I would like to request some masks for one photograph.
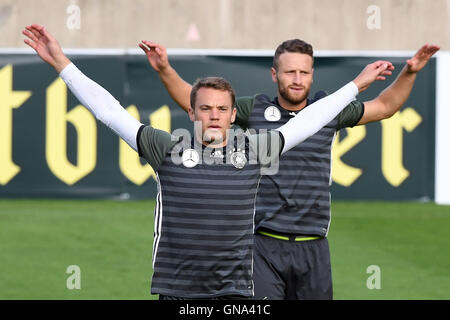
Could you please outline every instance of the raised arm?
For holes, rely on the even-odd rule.
[[[382,120],[390,117],[396,113],[406,101],[412,90],[417,74],[427,63],[432,56],[440,49],[439,46],[426,44],[420,48],[414,56],[406,61],[406,64],[396,79],[391,85],[381,92],[379,96],[370,101],[364,102],[364,113],[358,125],[362,125],[371,122]]]
[[[136,139],[137,133],[142,124],[130,115],[111,94],[96,83],[84,75],[64,54],[57,40],[42,26],[34,24],[26,27],[23,33],[27,38],[23,41],[36,51],[39,56],[56,70],[72,92],[80,101],[83,105],[91,111],[95,116],[99,120],[109,127],[133,148],[137,152],[137,143]]]
[[[172,98],[181,108],[188,112],[190,104],[190,94],[192,86],[181,78],[175,70],[171,66],[168,60],[167,50],[162,46],[153,42],[143,40],[139,45],[146,55],[149,62],[152,67],[158,74],[161,81]]]
[[[354,80],[332,94],[325,97],[305,108],[285,124],[276,130],[281,131],[284,141],[283,154],[318,131],[338,115],[340,111],[346,107],[355,98],[358,93],[363,91],[369,87],[371,83],[377,80],[385,80],[385,75],[389,75],[392,64],[386,61],[378,61],[366,66],[363,70]]]
[[[35,24],[28,26],[22,32],[27,38],[23,40],[27,45],[34,49],[41,59],[50,65],[59,73],[68,65],[72,62],[64,55],[64,54],[57,40],[42,26]]]

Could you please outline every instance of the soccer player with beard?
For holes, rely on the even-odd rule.
[[[398,111],[407,99],[415,81],[417,72],[421,70],[439,47],[434,45],[424,45],[418,51],[406,64],[394,82],[373,100],[364,102],[355,100],[318,132],[280,157],[279,170],[277,175],[265,176],[261,179],[256,200],[254,269],[255,299],[332,299],[332,284],[330,256],[327,238],[330,222],[331,148],[334,136],[338,130],[388,118]],[[262,94],[246,97],[237,98],[235,105],[237,110],[236,123],[245,129],[273,129],[278,127],[305,110],[314,102],[327,95],[323,90],[315,93],[312,99],[308,98],[313,80],[313,49],[311,45],[298,39],[284,41],[275,51],[272,70],[272,79],[278,86],[278,95],[274,99]],[[169,64],[167,53],[164,46],[144,40],[140,45],[146,54],[150,64],[156,71],[172,97],[184,110],[188,110],[191,85],[184,81]]]
[[[369,65],[351,82],[278,128],[261,134],[249,135],[240,130],[230,130],[236,116],[234,89],[224,78],[212,77],[199,79],[190,91],[191,104],[189,114],[191,120],[201,124],[195,136],[189,139],[144,125],[131,116],[109,92],[83,74],[64,54],[57,40],[42,26],[34,24],[24,29],[25,43],[36,51],[40,58],[54,68],[72,92],[84,106],[143,157],[154,169],[158,177],[158,195],[156,200],[153,263],[152,293],[160,294],[160,299],[241,299],[253,296],[253,256],[255,199],[259,180],[264,169],[279,157],[313,134],[333,118],[360,92],[364,90],[375,80],[384,80],[392,63],[385,61],[378,61]]]

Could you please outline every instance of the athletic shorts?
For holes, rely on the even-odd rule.
[[[277,239],[272,236],[257,234],[255,236],[253,277],[255,292],[255,299],[284,300],[331,300],[333,295],[330,256],[328,242],[327,238],[321,238],[312,240],[296,241],[292,238],[288,240]]]

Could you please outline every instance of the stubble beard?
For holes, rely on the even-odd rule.
[[[289,103],[296,106],[302,103],[308,96],[310,91],[309,89],[307,90],[303,87],[305,89],[304,93],[300,96],[299,97],[295,97],[289,93],[289,87],[284,87],[279,84],[278,87],[278,91],[281,97]]]

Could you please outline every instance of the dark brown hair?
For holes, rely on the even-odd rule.
[[[314,59],[313,54],[313,49],[311,45],[302,40],[297,39],[293,39],[291,40],[287,40],[280,44],[277,48],[274,55],[273,62],[273,66],[277,71],[278,69],[278,64],[279,56],[283,53],[287,52],[298,53],[306,54],[310,56]]]
[[[234,90],[231,85],[228,81],[221,77],[204,77],[206,78],[197,79],[192,88],[190,96],[190,102],[192,109],[194,109],[198,90],[201,88],[210,88],[223,91],[227,91],[230,95],[232,103],[231,107],[233,107],[235,102],[235,94]]]

